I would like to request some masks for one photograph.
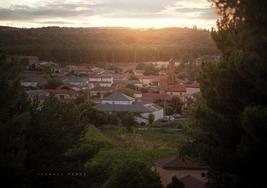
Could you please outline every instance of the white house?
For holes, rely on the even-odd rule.
[[[75,86],[84,87],[88,85],[88,78],[84,77],[74,76],[68,76],[69,77],[65,77],[63,80],[64,83],[70,84]]]
[[[119,92],[115,92],[109,96],[104,98],[101,103],[102,104],[98,104],[95,108],[98,110],[108,112],[132,112],[136,114],[136,121],[139,123],[148,123],[148,119],[150,114],[154,114],[154,120],[158,120],[163,118],[164,114],[163,108],[152,103],[148,104],[140,103],[134,103],[135,99],[124,94]]]
[[[116,92],[112,94],[111,95],[106,97],[102,100],[102,104],[110,104],[125,105],[129,105],[134,104],[132,103],[136,100],[135,99],[124,94],[119,92]]]
[[[115,79],[111,76],[100,75],[96,75],[94,76],[90,76],[89,78],[89,82],[109,82],[113,84],[114,80]]]

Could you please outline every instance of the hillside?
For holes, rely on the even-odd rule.
[[[206,31],[183,28],[153,29],[143,30],[119,28],[70,28],[50,27],[42,28],[22,29],[6,27],[0,27],[0,49],[5,51],[10,54],[29,55],[39,56],[43,59],[66,63],[83,63],[106,62],[122,62],[163,61],[168,60],[172,57],[180,58],[186,54],[195,57],[206,55],[213,55],[218,53],[214,44],[210,36],[210,32]]]

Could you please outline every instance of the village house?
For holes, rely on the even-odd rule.
[[[56,97],[57,99],[61,100],[65,100],[69,101],[77,99],[78,97],[82,95],[82,93],[80,90],[78,91],[72,88],[62,85],[64,86],[59,86],[58,88],[54,89],[36,90],[32,90],[26,91],[31,100],[38,99],[41,103],[47,98],[51,95]]]
[[[173,97],[169,95],[164,93],[143,93],[141,98],[138,98],[138,101],[146,103],[152,103],[156,101],[156,100],[160,100],[164,101],[169,100]]]
[[[89,82],[109,82],[113,84],[114,80],[112,76],[104,75],[93,75],[89,76]]]
[[[106,97],[102,100],[102,104],[110,104],[127,105],[134,104],[132,103],[136,100],[135,99],[122,93],[118,92],[115,92],[110,95]]]
[[[171,96],[174,97],[179,97],[181,100],[182,101],[184,102],[186,98],[186,87],[182,85],[176,85],[168,87],[165,91],[166,94]]]
[[[144,76],[144,72],[146,71],[143,70],[134,70],[133,72],[135,76]]]
[[[92,72],[96,74],[101,74],[105,72],[105,69],[97,67],[95,67],[91,69]]]
[[[108,88],[112,87],[113,83],[112,82],[100,81],[102,82],[95,81],[93,82],[89,82],[88,84],[92,87],[110,87]]]
[[[187,184],[191,184],[187,180],[192,181],[191,183],[194,183],[198,182],[198,186],[192,188],[204,188],[205,183],[207,179],[207,174],[208,170],[207,166],[202,163],[198,161],[191,160],[187,158],[179,158],[179,157],[175,155],[157,161],[156,164],[156,171],[160,177],[161,181],[164,186],[168,185],[172,181],[172,177],[176,176],[179,180],[182,180],[187,181]],[[192,187],[185,187],[187,188],[191,188]]]
[[[24,71],[22,76],[22,80],[20,82],[21,86],[25,88],[26,90],[37,89],[44,87],[47,82],[47,80],[40,74],[33,71]]]
[[[71,90],[65,89],[46,89],[48,90],[44,90],[46,98],[47,97],[51,96],[50,95],[54,96],[58,99],[60,100],[64,100],[69,101],[77,99],[80,96],[79,93]]]
[[[138,114],[140,114],[136,116],[136,121],[138,121],[138,123],[148,123],[148,118],[150,114],[154,114],[154,120],[158,120],[163,118],[163,108],[156,105],[152,103],[150,104],[139,103],[135,103],[135,99],[124,94],[119,92],[116,92],[106,97],[102,100],[101,104],[98,104],[95,108],[98,110],[108,112],[132,112]]]
[[[34,100],[38,100],[42,103],[47,97],[45,91],[43,90],[30,90],[26,91],[27,94],[32,101]]]
[[[138,80],[146,87],[159,87],[163,86],[167,84],[167,77],[165,76],[138,76]]]
[[[195,82],[191,84],[187,84],[185,85],[186,89],[186,94],[187,96],[191,96],[195,94],[200,93],[200,88],[199,83]]]
[[[60,69],[59,64],[52,62],[42,61],[41,63],[40,61],[39,67],[40,65],[40,69],[44,69],[46,68],[50,70],[51,72],[55,73],[59,73],[60,71]]]
[[[63,81],[64,83],[80,87],[84,87],[88,86],[88,78],[86,77],[82,77],[71,75],[72,76],[68,76],[63,79]]]
[[[135,100],[142,98],[143,95],[142,92],[138,91],[134,91],[133,98],[134,96]]]
[[[110,93],[113,92],[114,88],[112,87],[103,87],[97,86],[99,87],[95,87],[91,89],[86,90],[86,93],[87,91],[89,97],[94,97],[102,99],[105,95]]]

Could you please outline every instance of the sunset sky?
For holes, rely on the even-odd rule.
[[[145,28],[180,27],[192,27],[196,25],[199,27],[209,29],[214,26],[217,18],[215,10],[207,0],[0,0],[0,25],[19,27],[31,27],[54,26],[83,27],[122,27]]]

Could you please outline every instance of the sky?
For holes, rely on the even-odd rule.
[[[215,25],[217,18],[216,11],[207,0],[0,0],[0,25],[28,28],[32,27],[59,26],[72,27],[120,27],[143,28],[154,28],[177,27],[188,27],[190,28],[196,25],[199,28],[209,29],[216,26]]]

